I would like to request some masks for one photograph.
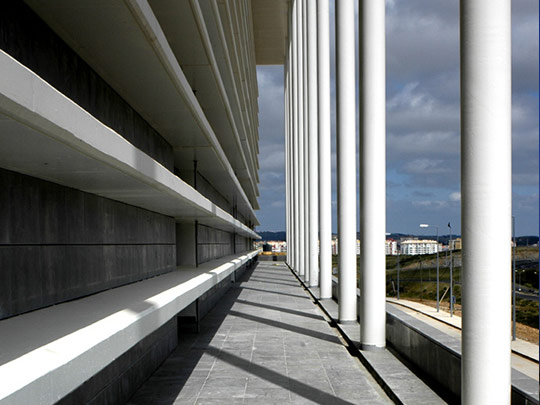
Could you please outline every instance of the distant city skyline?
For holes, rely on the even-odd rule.
[[[420,229],[418,224],[425,223],[439,226],[439,234],[448,233],[447,223],[451,222],[453,234],[461,234],[460,213],[460,172],[459,39],[459,2],[446,0],[410,0],[406,2],[387,1],[387,232],[433,235],[436,229]],[[516,217],[516,235],[538,235],[538,98],[538,0],[513,0],[512,4],[513,124],[513,212]],[[257,213],[260,222],[259,231],[285,231],[283,76],[283,66],[259,66],[257,70],[259,87],[260,156],[260,209]],[[335,146],[333,146],[333,229],[336,233],[336,201]],[[332,56],[331,74],[333,98],[335,64]],[[335,143],[335,111],[332,103],[333,139]],[[331,34],[333,44],[333,7],[332,3]]]

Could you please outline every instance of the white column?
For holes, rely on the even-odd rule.
[[[304,279],[305,283],[309,285],[310,270],[310,247],[309,243],[310,233],[310,219],[309,215],[310,209],[309,186],[310,185],[309,158],[309,145],[310,141],[309,136],[309,111],[308,106],[310,102],[309,98],[308,75],[308,49],[307,26],[307,0],[303,0],[302,18],[303,62],[303,97],[304,129],[303,138],[304,142],[303,146],[304,178],[304,267],[305,265]]]
[[[288,197],[288,202],[287,202],[289,211],[287,241],[287,250],[288,264],[293,269],[294,241],[293,243],[294,235],[294,212],[293,189],[293,168],[292,151],[293,125],[293,111],[292,88],[292,44],[289,42],[288,67],[288,108],[289,116],[288,120],[289,126],[289,133],[287,139],[287,162],[288,166],[287,171],[288,185],[287,189]],[[289,32],[291,32],[291,24],[289,24]]]
[[[298,71],[297,54],[297,0],[293,0],[292,4],[291,27],[292,49],[291,57],[292,61],[292,85],[291,89],[292,93],[293,121],[292,150],[291,157],[293,170],[292,175],[293,225],[293,243],[294,247],[293,254],[293,268],[298,274],[299,270],[299,246],[298,242],[299,238],[299,192],[298,183],[299,179],[298,170],[298,158],[297,154],[298,148],[298,89],[297,85],[298,79],[297,75]]]
[[[331,237],[332,233],[331,182],[331,132],[330,109],[330,53],[329,40],[330,36],[329,27],[329,0],[318,0],[317,6],[318,10],[317,28],[318,38],[318,135],[319,171],[319,212],[320,246],[320,299],[328,299],[332,298],[332,271],[331,264],[332,258]]]
[[[319,231],[318,186],[318,109],[317,68],[317,6],[316,1],[309,1],[307,13],[308,51],[308,60],[309,112],[309,130],[308,134],[309,138],[308,150],[309,158],[309,286],[316,287],[319,283],[319,272],[318,235]]]
[[[290,227],[289,242],[291,246],[287,245],[288,255],[290,258],[289,266],[295,270],[294,263],[294,254],[295,248],[294,241],[295,229],[294,225],[295,217],[294,181],[294,163],[293,155],[294,151],[293,147],[294,131],[294,83],[293,79],[294,69],[294,63],[293,54],[294,50],[293,37],[293,8],[292,3],[289,6],[289,102],[290,120],[289,118],[290,130],[290,135],[288,140],[289,154],[288,152],[289,170],[289,204],[290,214],[289,223]]]
[[[286,232],[286,243],[288,247],[289,245],[288,237],[289,233],[289,224],[288,185],[288,144],[289,129],[288,94],[288,65],[287,56],[285,57],[284,72],[284,153],[285,157],[284,161],[285,189],[285,206],[286,222],[285,226]],[[289,263],[288,257],[288,253],[287,251],[286,263]]]
[[[357,196],[356,181],[356,137],[355,118],[356,114],[355,91],[355,21],[354,0],[339,0],[335,2],[336,11],[336,84],[337,140],[338,212],[338,228],[339,250],[338,262],[339,280],[339,322],[354,322],[357,318],[357,301],[356,290],[357,284],[356,269],[356,200]]]
[[[298,248],[299,259],[298,272],[301,277],[304,277],[305,273],[306,244],[305,243],[306,238],[305,229],[305,190],[304,185],[305,181],[304,150],[304,81],[303,39],[302,19],[303,13],[303,0],[297,0],[297,61],[298,65],[297,78],[298,121],[298,130],[297,134],[298,140],[297,150],[298,170],[298,190],[299,195],[298,202],[299,209],[298,210],[299,221],[298,232]]]
[[[289,215],[288,198],[288,158],[287,160],[288,153],[287,142],[289,133],[288,122],[289,117],[288,108],[288,67],[287,52],[285,56],[284,69],[284,82],[283,80],[284,88],[283,98],[284,104],[284,153],[285,157],[284,161],[285,189],[286,190],[285,197],[285,206],[286,222],[285,226],[286,232],[286,242],[288,245],[288,233],[289,229],[288,222]],[[286,256],[286,263],[288,263],[288,259]]]
[[[463,316],[462,343],[462,404],[509,404],[511,391],[511,278],[509,274],[511,267],[511,79],[511,0],[467,0],[460,2],[461,54],[461,168],[463,260],[462,293]]]
[[[360,281],[361,297],[360,302],[361,344],[363,350],[384,348],[386,340],[385,336],[386,274],[385,240],[386,224],[385,218],[386,206],[385,143],[386,134],[385,116],[385,2],[378,0],[361,0],[359,13],[360,19],[359,27],[360,49],[360,233],[361,249],[360,264],[361,274]]]

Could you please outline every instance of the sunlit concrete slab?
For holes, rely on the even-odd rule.
[[[167,322],[203,294],[257,255],[257,250],[208,262],[198,267],[179,267],[177,271],[72,301],[31,312],[4,320],[0,324],[0,340],[2,348],[0,352],[0,403],[5,404],[52,404],[74,390],[140,341]]]
[[[149,2],[185,75],[197,97],[226,155],[252,203],[256,202],[258,191],[256,182],[254,157],[246,139],[246,134],[241,126],[243,117],[233,114],[233,103],[237,99],[229,98],[225,84],[230,82],[231,60],[220,59],[226,62],[219,65],[214,47],[223,54],[224,42],[210,36],[210,32],[217,37],[220,33],[217,27],[219,15],[215,16],[216,9],[208,2],[183,2],[158,0]],[[249,107],[253,108],[256,97],[249,97]],[[247,68],[255,68],[254,59]],[[190,151],[185,148],[182,153],[186,154]],[[189,42],[184,40],[190,38]]]
[[[130,400],[131,404],[165,403],[192,404],[215,403],[227,404],[240,403],[266,404],[301,403],[330,404],[365,404],[392,403],[358,360],[352,357],[322,314],[284,263],[261,262],[251,274],[246,272],[246,278],[236,284],[202,322],[200,335],[180,335],[180,346]]]
[[[0,84],[0,166],[4,168],[123,202],[176,218],[182,221],[196,220],[221,229],[233,231],[251,238],[259,238],[255,232],[207,199],[178,177],[95,118],[6,53],[0,51],[0,67],[5,79]]]
[[[253,19],[256,56],[257,64],[268,65],[284,64],[285,60],[286,44],[286,39],[288,36],[287,22],[288,4],[288,0],[252,0],[251,5]]]
[[[175,165],[180,169],[191,168],[194,160],[198,160],[198,169],[224,196],[236,197],[238,206],[253,223],[258,223],[252,208],[253,197],[248,198],[207,117],[171,48],[163,31],[148,2],[144,1],[58,1],[53,4],[38,0],[28,0],[27,4],[73,49],[149,123],[171,144],[175,151]]]

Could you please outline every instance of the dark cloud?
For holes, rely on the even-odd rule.
[[[444,225],[451,220],[456,232],[460,232],[460,82],[459,59],[459,0],[387,0],[387,179],[387,216],[388,232],[416,232],[419,222],[440,223]],[[512,125],[514,204],[518,234],[538,234],[538,0],[512,0],[512,78],[513,116]],[[277,195],[284,190],[283,129],[283,75],[281,67],[258,67],[260,120],[261,210],[258,214],[262,229],[285,229],[284,196]],[[334,224],[335,229],[336,172],[335,157],[335,105],[332,101],[332,152]],[[331,11],[331,69],[332,97],[335,97],[334,18],[332,6]]]

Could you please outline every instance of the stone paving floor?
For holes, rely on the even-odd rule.
[[[352,357],[303,288],[283,263],[261,262],[256,268],[233,286],[211,312],[202,320],[200,334],[188,334],[164,363],[130,400],[130,405],[153,404],[319,404],[331,405],[392,403],[357,358]]]

